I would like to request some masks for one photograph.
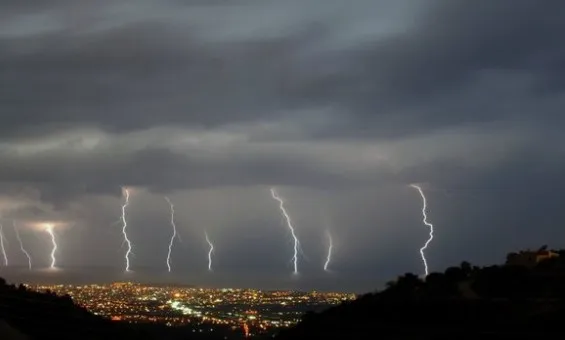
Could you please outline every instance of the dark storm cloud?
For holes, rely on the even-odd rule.
[[[331,47],[331,20],[314,25],[308,22],[299,23],[297,32],[270,39],[256,39],[233,43],[207,43],[188,30],[182,31],[161,19],[150,17],[92,32],[87,30],[75,32],[72,25],[47,33],[3,38],[2,79],[5,130],[8,134],[15,128],[28,128],[30,118],[37,124],[96,124],[108,129],[137,129],[161,124],[216,125],[239,120],[270,119],[287,109],[333,105],[342,110],[355,130],[370,121],[381,135],[408,133],[432,127],[511,118],[523,112],[500,108],[490,89],[484,89],[469,99],[467,93],[496,80],[501,89],[526,80],[525,91],[531,93],[544,89],[550,95],[558,90],[564,52],[558,36],[565,26],[559,15],[564,9],[562,4],[553,2],[547,6],[539,6],[530,1],[502,2],[477,5],[460,2],[434,1],[427,12],[402,32],[346,49],[316,49],[316,44],[329,38]],[[549,98],[524,98],[520,91],[512,91],[507,99],[540,102]],[[257,3],[247,2],[233,11],[242,11]],[[556,118],[555,112],[540,112],[547,119]],[[330,136],[337,131],[330,130],[323,133]],[[516,79],[515,73],[529,78]],[[483,109],[475,109],[478,101]],[[32,92],[34,100],[27,99]]]
[[[161,193],[170,191],[238,185],[270,185],[275,182],[279,185],[300,186],[323,189],[331,183],[333,188],[363,185],[369,179],[367,175],[356,177],[337,172],[325,171],[320,172],[320,168],[328,165],[326,159],[331,156],[317,157],[315,149],[309,152],[292,153],[293,146],[282,151],[266,147],[264,151],[247,153],[243,147],[230,151],[221,151],[227,155],[217,158],[204,158],[185,152],[176,152],[163,148],[148,148],[121,155],[104,148],[91,152],[57,152],[46,154],[39,158],[30,156],[25,158],[15,155],[3,155],[6,165],[0,171],[0,176],[6,181],[18,182],[24,177],[26,183],[38,188],[41,194],[38,198],[58,205],[70,201],[73,196],[85,194],[102,194],[121,195],[121,186],[143,187]],[[21,188],[26,185],[12,186],[11,193]],[[382,172],[380,180],[387,174]]]
[[[315,39],[316,35],[285,37],[271,41],[254,41],[216,46],[197,41],[188,32],[184,34],[174,31],[163,22],[144,22],[129,24],[93,33],[77,33],[66,30],[20,38],[7,37],[0,40],[0,48],[4,51],[1,60],[1,98],[5,108],[3,113],[5,133],[14,134],[14,129],[38,129],[29,125],[31,118],[36,125],[97,125],[110,130],[127,130],[145,128],[161,124],[214,125],[262,117],[287,105],[276,93],[285,86],[285,74],[292,74],[292,52]]]
[[[327,78],[327,82],[306,83],[304,91],[318,100],[330,97],[336,98],[358,121],[352,130],[357,133],[361,127],[384,136],[424,132],[435,127],[455,126],[468,123],[526,120],[530,123],[542,117],[549,123],[563,123],[559,109],[564,103],[561,93],[565,50],[558,37],[565,27],[565,5],[559,2],[552,2],[546,6],[527,1],[500,1],[477,4],[459,1],[434,1],[427,12],[405,31],[347,52],[353,61],[349,65],[349,73]],[[344,55],[344,51],[337,51],[334,62]]]
[[[240,36],[229,33],[229,28],[213,33],[203,32],[202,22],[214,19],[214,15],[231,19],[249,19],[246,9],[271,9],[272,1],[261,4],[248,0],[235,6],[231,12],[221,11],[202,12],[204,20],[197,20],[181,9],[208,9],[203,4],[164,2],[161,15],[155,15],[146,8],[101,24],[103,15],[115,7],[107,1],[90,7],[96,15],[89,15],[66,2],[55,3],[50,7],[13,6],[18,15],[42,15],[55,18],[59,25],[45,25],[25,30],[11,22],[0,41],[2,47],[1,70],[4,140],[17,141],[18,135],[40,136],[48,132],[94,125],[111,132],[141,130],[161,125],[193,127],[220,127],[234,123],[243,124],[259,121],[278,122],[285,120],[301,125],[313,116],[319,122],[326,120],[321,129],[310,124],[301,138],[306,144],[311,137],[333,138],[342,135],[367,142],[435,133],[438,129],[455,128],[471,123],[496,123],[501,132],[521,124],[528,126],[525,132],[535,137],[544,133],[546,122],[559,122],[559,109],[564,103],[557,80],[562,68],[563,47],[557,35],[565,26],[559,15],[565,7],[557,1],[542,7],[530,1],[500,2],[476,5],[458,1],[432,1],[419,3],[421,13],[389,33],[357,43],[351,38],[339,40],[335,13],[296,19],[295,29],[271,37],[252,30]],[[3,171],[8,179],[57,184],[59,188],[79,186],[87,191],[112,187],[127,180],[118,174],[125,173],[130,184],[166,190],[174,185],[193,187],[181,174],[186,169],[192,169],[199,186],[272,182],[302,185],[337,182],[334,174],[318,174],[305,163],[308,159],[274,153],[259,160],[239,149],[238,156],[200,163],[189,156],[154,147],[111,160],[110,152],[96,164],[53,156],[25,161],[29,166],[13,161],[11,179],[9,167]],[[464,171],[459,159],[446,160],[435,154],[425,161],[435,174],[434,161]],[[426,177],[421,164],[413,164],[398,172],[403,179]],[[173,15],[175,8],[188,19],[183,27]],[[50,174],[55,165],[72,165],[73,169]],[[312,1],[302,9],[315,13]],[[285,172],[304,175],[285,178]],[[221,9],[226,5],[217,4],[208,8]],[[358,4],[375,10],[363,1]],[[77,184],[63,185],[73,179]],[[168,173],[174,168],[180,175]],[[233,176],[221,176],[223,170]],[[290,2],[288,9],[298,4]]]

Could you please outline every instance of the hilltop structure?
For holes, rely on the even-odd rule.
[[[521,251],[518,253],[511,253],[507,255],[506,265],[511,265],[524,266],[530,268],[534,267],[541,262],[545,261],[550,259],[559,257],[558,253],[548,250],[547,251],[547,246],[543,246],[536,251],[527,250],[525,251]]]

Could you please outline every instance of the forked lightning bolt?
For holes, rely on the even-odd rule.
[[[52,244],[52,250],[50,256],[51,256],[51,260],[50,269],[54,269],[56,265],[56,259],[55,254],[58,248],[57,245],[53,229],[53,225],[52,224],[48,224],[47,223],[45,231],[50,235]]]
[[[127,230],[126,209],[129,204],[129,192],[127,188],[123,188],[124,203],[122,206],[122,213],[121,217],[122,223],[122,230],[124,241],[127,245],[127,250],[125,256],[125,260],[126,264],[125,271],[130,273],[130,261],[129,257],[132,252],[132,245],[127,235]]]
[[[5,246],[5,242],[3,230],[3,226],[0,222],[0,249],[2,253],[4,261],[4,265],[7,266],[8,266],[8,259],[6,250]]]
[[[214,247],[208,236],[207,232],[205,230],[205,238],[210,248],[209,247],[208,258],[208,270],[211,271],[212,271],[212,254],[214,250]]]
[[[170,261],[173,244],[177,236],[177,232],[175,223],[174,218],[175,211],[174,210],[174,206],[168,197],[165,197],[165,199],[168,203],[170,206],[170,210],[171,214],[170,221],[173,231],[172,236],[170,240],[166,262],[168,269],[169,272],[171,272],[171,268]]]
[[[22,240],[19,233],[19,230],[16,224],[16,221],[13,221],[13,225],[17,240],[18,240],[20,247],[21,251],[24,253],[28,260],[28,267],[30,271],[32,268],[32,262],[30,254],[28,253],[24,247]]]
[[[280,198],[274,188],[270,188],[272,198],[279,202],[279,207],[281,212],[284,217],[288,227],[294,240],[294,253],[292,258],[294,266],[294,274],[298,274],[298,253],[300,244],[295,232],[291,219],[284,206],[284,202],[282,198]]]
[[[329,271],[328,268],[331,261],[333,246],[333,240],[330,232],[326,230],[326,234],[328,239],[328,251],[326,261],[324,265],[324,269],[325,271]]]
[[[429,238],[424,245],[420,250],[420,252],[425,269],[425,273],[426,277],[429,274],[427,262],[424,251],[425,251],[430,243],[433,239],[433,235],[434,229],[433,225],[427,221],[427,201],[424,193],[421,187],[411,183],[411,187],[417,189],[422,199],[423,205],[422,207],[423,223],[430,228]]]

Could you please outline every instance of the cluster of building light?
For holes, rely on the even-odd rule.
[[[311,310],[320,310],[355,298],[354,294],[286,291],[266,291],[250,289],[215,289],[176,287],[157,287],[131,283],[114,283],[105,285],[28,285],[29,288],[40,291],[51,291],[57,294],[71,296],[76,303],[83,306],[95,314],[116,320],[135,323],[144,322],[152,322],[175,326],[188,324],[206,326],[228,326],[241,329],[248,333],[258,333],[288,327],[297,323],[305,312]]]

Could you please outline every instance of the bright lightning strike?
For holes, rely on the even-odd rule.
[[[129,257],[132,252],[132,245],[127,235],[127,230],[126,209],[129,204],[129,192],[127,188],[123,188],[124,203],[122,206],[122,213],[121,217],[122,223],[122,232],[124,237],[124,241],[127,245],[127,250],[125,256],[125,260],[126,264],[125,271],[130,273],[130,261]]]
[[[25,254],[28,260],[28,267],[30,271],[32,268],[32,262],[30,254],[28,253],[24,247],[22,240],[20,236],[18,227],[17,226],[15,221],[14,220],[13,225],[16,236],[17,239],[19,243],[21,251]]]
[[[272,198],[279,202],[279,207],[286,221],[287,225],[291,232],[291,234],[294,240],[294,253],[292,258],[294,266],[294,274],[298,274],[298,253],[300,244],[291,221],[291,219],[284,206],[284,202],[282,198],[280,198],[274,188],[270,188]]]
[[[205,238],[210,248],[209,247],[208,258],[208,270],[211,271],[212,271],[212,254],[214,250],[214,247],[208,236],[207,232],[205,232]]]
[[[168,203],[170,205],[170,209],[171,215],[170,222],[173,229],[173,233],[171,237],[168,249],[167,259],[166,262],[168,269],[169,272],[171,272],[171,268],[170,261],[172,249],[175,238],[177,238],[177,234],[176,225],[174,219],[175,209],[174,211],[174,206],[168,197],[165,197],[165,199]]]
[[[55,269],[56,263],[56,259],[55,254],[58,248],[57,245],[53,229],[53,225],[51,224],[47,224],[45,229],[48,234],[50,235],[52,244],[52,250],[50,255],[51,257],[51,263],[50,267],[51,269]]]
[[[420,252],[425,269],[425,273],[426,277],[429,274],[427,262],[424,251],[426,250],[429,244],[433,239],[433,235],[434,229],[432,224],[427,221],[427,201],[423,191],[421,187],[412,183],[410,186],[418,191],[422,199],[423,205],[422,207],[423,223],[430,228],[429,238],[424,245],[420,250]]]
[[[328,268],[331,261],[333,246],[333,240],[330,232],[326,230],[326,234],[328,239],[328,251],[326,261],[324,264],[324,269],[327,273],[329,271]]]
[[[3,226],[4,225],[0,224],[0,249],[2,253],[4,261],[4,265],[7,266],[8,266],[8,259],[6,250],[5,245],[5,240],[3,230]]]

